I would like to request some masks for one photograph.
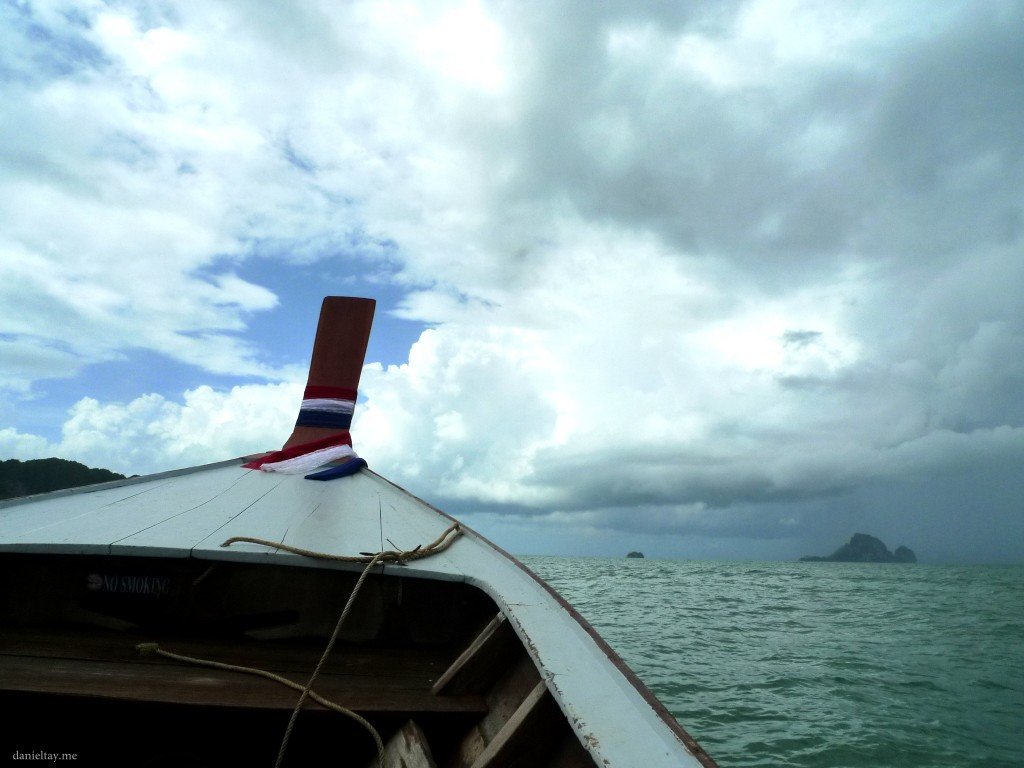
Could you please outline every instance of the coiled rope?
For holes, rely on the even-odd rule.
[[[367,563],[351,592],[325,648],[308,681],[304,686],[269,671],[181,655],[161,649],[157,643],[141,643],[135,647],[143,655],[158,655],[179,661],[214,668],[257,675],[301,692],[286,728],[274,768],[281,768],[290,738],[299,714],[307,698],[329,709],[349,717],[362,725],[371,733],[377,748],[377,765],[383,767],[384,749],[381,737],[372,724],[356,713],[324,698],[311,689],[335,644],[341,629],[367,576],[376,565],[388,563],[401,565],[439,553],[448,548],[461,533],[461,525],[456,522],[447,528],[437,539],[426,546],[419,545],[411,551],[390,550],[373,553],[362,553],[358,556],[345,556],[315,551],[258,538],[241,536],[229,538],[220,546],[225,547],[238,542],[258,544],[317,559],[345,562]]]
[[[241,536],[231,537],[219,546],[227,547],[235,543],[251,543],[313,558],[340,562],[359,563],[368,563],[375,558],[380,562],[403,565],[408,562],[424,558],[447,549],[461,532],[461,526],[457,521],[447,528],[436,540],[425,546],[419,545],[411,551],[388,550],[375,553],[363,552],[358,556],[338,555],[320,552],[260,538]]]

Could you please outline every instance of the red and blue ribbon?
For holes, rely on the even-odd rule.
[[[350,429],[357,393],[356,389],[340,387],[312,385],[306,387],[296,426],[318,427],[345,430]]]

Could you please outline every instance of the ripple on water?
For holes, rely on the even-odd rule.
[[[684,561],[533,557],[524,559],[583,613],[704,747],[724,766],[867,767],[1024,766],[1024,743],[1019,734],[1024,702],[1024,568],[792,563],[701,563]]]

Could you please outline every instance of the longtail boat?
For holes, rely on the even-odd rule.
[[[328,297],[323,304],[307,386],[294,431],[280,451],[0,503],[0,707],[4,713],[0,744],[12,755],[54,755],[82,766],[385,766],[409,768],[551,767],[647,768],[716,765],[590,625],[542,579],[495,544],[371,470],[352,450],[350,425],[375,305],[370,299]]]

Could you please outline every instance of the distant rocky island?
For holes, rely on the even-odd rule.
[[[917,559],[913,551],[905,546],[899,546],[892,553],[881,540],[873,536],[861,533],[855,533],[849,541],[829,556],[809,556],[801,557],[799,561],[810,562],[861,562],[884,563],[916,563]]]
[[[123,475],[105,469],[91,468],[78,462],[55,458],[23,461],[12,459],[0,461],[0,500],[71,488],[114,480],[123,479]]]
[[[644,554],[639,551],[631,551],[627,554],[627,558],[644,558]]]

